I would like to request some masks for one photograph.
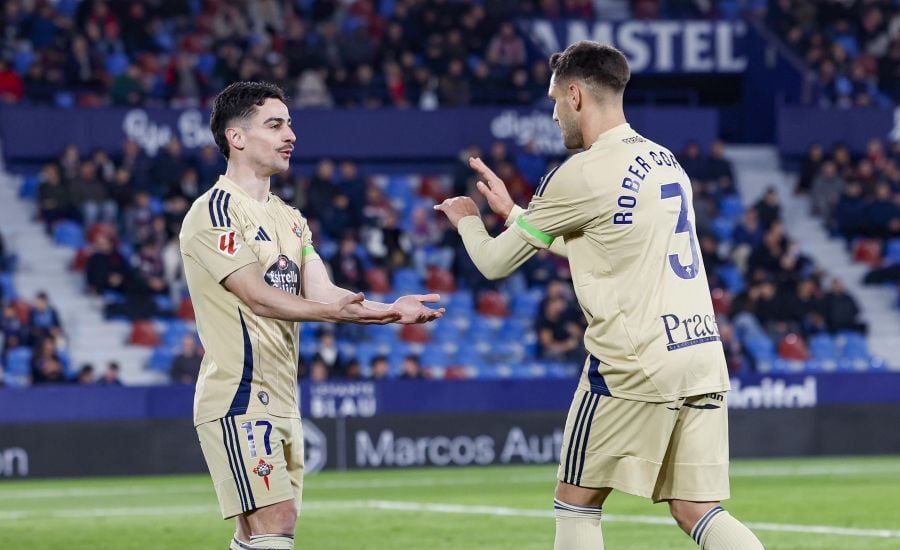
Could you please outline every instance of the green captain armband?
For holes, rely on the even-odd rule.
[[[304,257],[309,256],[307,255],[317,254],[315,249],[312,245],[307,245],[302,248],[301,256]]]
[[[554,239],[554,237],[541,231],[528,223],[525,219],[524,214],[521,214],[516,220],[516,224],[530,235],[543,243],[547,246],[551,245]]]

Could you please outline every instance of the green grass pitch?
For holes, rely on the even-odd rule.
[[[555,468],[544,466],[432,469],[324,473],[308,477],[296,547],[306,550],[397,549],[457,550],[464,549],[551,549],[553,536],[552,497]],[[219,518],[211,484],[207,476],[166,476],[149,478],[1,481],[0,486],[0,549],[61,550],[183,550],[225,550],[234,525]],[[900,549],[900,457],[736,461],[732,465],[732,500],[725,505],[732,513],[753,527],[768,549],[800,550],[813,549]],[[613,494],[604,507],[603,527],[607,549],[687,550],[697,547],[667,519],[667,507],[622,494]]]

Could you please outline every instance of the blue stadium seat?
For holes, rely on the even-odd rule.
[[[6,375],[30,376],[31,369],[30,364],[32,357],[32,349],[25,347],[17,347],[8,351],[6,357]]]
[[[165,373],[168,373],[171,369],[172,362],[174,358],[174,355],[171,351],[161,346],[156,348],[155,348],[146,366],[147,369]]]
[[[744,211],[744,207],[740,197],[737,195],[730,195],[723,198],[719,206],[720,216],[736,224]]]
[[[847,359],[856,360],[863,360],[867,361],[871,358],[864,335],[858,333],[846,332],[838,336],[843,340],[842,357]]]
[[[716,217],[712,223],[712,229],[716,239],[720,242],[726,242],[730,240],[735,227],[734,221],[721,217]]]
[[[728,264],[721,266],[718,270],[718,274],[730,292],[736,295],[743,291],[745,287],[744,277],[740,270],[737,266]]]
[[[895,238],[888,241],[886,247],[884,257],[885,261],[890,264],[900,264],[900,238]]]
[[[9,300],[16,299],[18,295],[17,294],[13,280],[12,275],[4,273],[0,273],[0,293],[5,300]]]
[[[411,268],[397,269],[393,275],[392,287],[398,292],[407,293],[419,293],[423,288],[421,278],[416,270]]]
[[[37,195],[37,191],[41,181],[37,175],[27,175],[23,177],[22,183],[19,189],[19,198],[35,199]]]
[[[838,357],[838,350],[837,345],[833,337],[826,333],[813,335],[809,341],[809,347],[812,357],[819,360],[836,360]]]
[[[77,250],[83,247],[85,243],[82,228],[78,223],[66,220],[56,223],[54,230],[54,240],[58,245],[72,248]]]

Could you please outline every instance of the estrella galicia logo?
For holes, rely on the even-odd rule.
[[[257,395],[260,402],[264,405],[268,405],[269,401],[269,396],[267,392],[263,391],[259,391]]]
[[[300,270],[296,263],[285,255],[280,254],[274,264],[265,272],[264,279],[268,285],[299,296],[300,290]]]
[[[671,351],[691,346],[720,340],[719,331],[714,316],[697,314],[682,318],[673,314],[666,314],[661,316],[667,339],[666,350]]]

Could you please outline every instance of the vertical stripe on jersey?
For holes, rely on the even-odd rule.
[[[247,503],[238,472],[238,468],[242,468],[243,465],[235,465],[236,459],[232,451],[232,443],[230,435],[230,430],[227,429],[225,419],[219,419],[222,430],[223,443],[228,457],[229,466],[231,470],[235,484],[235,486],[240,502],[242,511],[248,511]]]
[[[562,164],[556,167],[547,174],[545,176],[540,183],[538,188],[534,195],[538,196],[542,196],[550,180],[555,173],[562,165]]]
[[[219,192],[219,189],[214,189],[210,195],[208,206],[211,222],[213,227],[218,227],[218,223],[214,211],[214,203],[216,196]]]
[[[235,446],[239,460],[241,465],[240,472],[242,474],[246,489],[247,497],[249,500],[249,510],[252,510],[256,508],[254,499],[246,468],[244,464],[238,431],[234,417],[230,417],[230,422],[232,433],[234,434]]]
[[[216,198],[216,212],[217,216],[218,226],[224,226],[225,222],[222,209],[222,203],[225,193],[224,191],[220,190]]]
[[[585,434],[583,439],[577,477],[574,485],[580,485],[583,471],[585,463],[587,443],[588,443],[591,429],[593,423],[594,415],[601,397],[600,395],[594,395],[593,403],[587,415],[587,419]]]
[[[240,415],[246,413],[249,404],[253,374],[253,351],[249,333],[246,326],[242,313],[239,308],[239,315],[242,329],[244,349],[243,370],[241,379],[228,412],[226,416]]]
[[[223,211],[225,219],[225,225],[228,227],[232,227],[230,215],[228,211],[230,200],[230,193],[225,193],[224,205],[223,206]]]
[[[584,393],[576,418],[572,425],[572,431],[570,435],[570,439],[568,445],[566,461],[566,467],[564,479],[567,483],[570,477],[569,472],[570,467],[572,464],[573,450],[575,446],[576,434],[578,431],[582,416],[589,393]]]

